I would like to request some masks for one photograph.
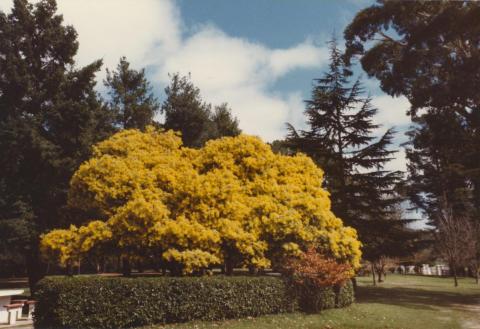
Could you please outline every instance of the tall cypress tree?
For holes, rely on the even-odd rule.
[[[0,152],[0,187],[2,195],[0,202],[0,225],[8,225],[17,227],[21,237],[9,237],[9,241],[17,241],[14,247],[24,252],[31,288],[42,275],[44,267],[39,257],[38,238],[43,231],[69,224],[69,219],[64,216],[61,210],[66,205],[66,194],[71,176],[81,162],[88,158],[92,144],[108,136],[113,131],[111,114],[102,107],[97,94],[94,90],[96,73],[101,67],[101,60],[76,70],[74,58],[78,48],[77,35],[73,27],[64,25],[62,16],[56,14],[57,7],[55,0],[41,0],[34,5],[25,0],[15,0],[11,14],[0,12]]]
[[[146,78],[144,69],[138,71],[130,68],[130,64],[125,57],[121,57],[117,70],[112,72],[107,69],[107,76],[104,83],[107,88],[110,98],[108,105],[116,115],[116,121],[119,126],[126,129],[135,128],[142,130],[147,126],[153,124],[154,117],[159,109],[159,103],[152,93],[152,89],[149,82]]]
[[[290,133],[287,139],[291,147],[307,154],[325,171],[325,185],[331,196],[333,212],[347,224],[357,229],[360,239],[363,243],[364,258],[374,261],[383,255],[391,255],[406,249],[397,247],[398,241],[408,235],[405,226],[406,222],[397,216],[398,205],[401,200],[396,188],[402,177],[401,172],[385,170],[385,166],[392,158],[395,151],[390,150],[394,131],[390,128],[377,140],[373,133],[379,127],[371,121],[378,110],[372,106],[370,98],[361,96],[364,91],[358,79],[351,83],[350,79],[351,73],[346,66],[334,39],[330,44],[330,61],[329,70],[319,79],[315,80],[311,99],[306,101],[307,130],[297,131],[293,126],[289,126]]]

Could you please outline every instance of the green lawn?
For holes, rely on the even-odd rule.
[[[454,288],[452,279],[411,276],[391,275],[378,287],[373,287],[369,278],[358,278],[359,286],[356,303],[348,308],[328,310],[316,315],[307,315],[299,313],[284,315],[276,315],[238,320],[233,320],[221,322],[197,322],[175,325],[147,327],[142,329],[197,329],[208,328],[247,329],[317,328],[326,329],[372,328],[437,329],[451,329],[460,328],[469,329],[480,328],[480,287],[476,285],[473,279],[460,279],[460,287]]]

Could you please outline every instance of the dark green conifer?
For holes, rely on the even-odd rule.
[[[402,172],[386,170],[385,166],[392,159],[395,152],[391,147],[394,130],[389,128],[379,139],[374,136],[374,131],[379,127],[371,121],[378,110],[372,106],[370,97],[362,96],[364,91],[358,79],[351,83],[349,78],[351,74],[344,62],[335,40],[330,42],[330,63],[328,71],[320,78],[315,80],[311,99],[306,101],[307,130],[298,131],[291,125],[288,140],[291,147],[307,154],[325,171],[325,186],[331,194],[333,212],[347,224],[356,228],[363,243],[364,259],[375,261],[381,256],[390,256],[405,251],[404,248],[396,250],[392,246],[400,235],[404,235],[407,221],[398,216],[398,206],[402,199],[396,189],[402,178]]]
[[[66,205],[66,195],[70,178],[81,162],[87,159],[91,151],[91,145],[113,133],[112,116],[102,105],[95,90],[95,76],[102,64],[100,60],[81,68],[76,68],[74,58],[78,49],[77,34],[73,27],[64,25],[62,16],[58,14],[55,0],[42,0],[33,5],[25,0],[15,0],[11,14],[0,12],[0,152],[0,185],[4,206],[0,206],[0,222],[11,227],[17,225],[20,237],[10,237],[0,243],[20,241],[15,247],[24,253],[31,289],[43,274],[45,268],[40,260],[38,246],[39,235],[47,230],[69,224],[70,219],[63,216],[61,209]]]
[[[127,129],[134,128],[144,130],[146,126],[154,124],[154,118],[159,109],[159,104],[152,92],[152,88],[149,82],[146,78],[144,69],[138,71],[130,68],[130,64],[125,57],[121,57],[117,70],[112,72],[107,69],[107,76],[104,83],[107,88],[110,98],[108,105],[112,111],[116,116],[116,123],[121,127]]]

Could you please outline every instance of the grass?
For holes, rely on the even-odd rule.
[[[424,329],[428,328],[443,329],[469,329],[480,328],[480,287],[476,285],[473,279],[460,279],[460,287],[454,288],[452,279],[444,278],[413,276],[389,275],[385,282],[376,287],[371,286],[370,278],[358,278],[359,284],[356,303],[348,308],[323,311],[321,314],[307,315],[300,313],[276,315],[219,322],[195,322],[175,325],[146,327],[142,329],[210,329],[214,328],[237,329],[284,329],[297,328],[320,329],[348,329],[352,328],[379,329]]]
[[[417,329],[473,329],[480,328],[480,287],[476,285],[473,279],[465,278],[459,281],[460,287],[454,288],[452,278],[443,278],[414,276],[388,275],[387,281],[374,288],[369,277],[362,277],[358,278],[357,302],[348,308],[323,311],[321,314],[307,315],[300,313],[276,315],[219,322],[195,322],[175,325],[146,327],[141,329],[264,329],[287,329],[294,328],[317,329]],[[26,279],[0,279],[0,289],[25,288],[27,284]]]

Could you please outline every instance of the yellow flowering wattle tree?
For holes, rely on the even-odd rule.
[[[179,136],[172,131],[164,132],[150,127],[145,132],[126,130],[95,146],[93,157],[82,165],[73,176],[69,193],[69,205],[71,209],[79,209],[93,220],[79,227],[73,226],[67,230],[53,230],[42,237],[42,249],[45,255],[56,258],[62,265],[72,258],[103,252],[136,258],[159,255],[172,271],[188,273],[209,267],[224,265],[229,273],[236,265],[260,268],[274,266],[285,257],[294,256],[312,246],[325,255],[356,268],[360,259],[360,245],[354,229],[345,226],[330,210],[329,194],[321,187],[323,172],[305,155],[289,156],[274,154],[270,147],[258,138],[244,135],[210,141],[200,150],[183,147]]]

